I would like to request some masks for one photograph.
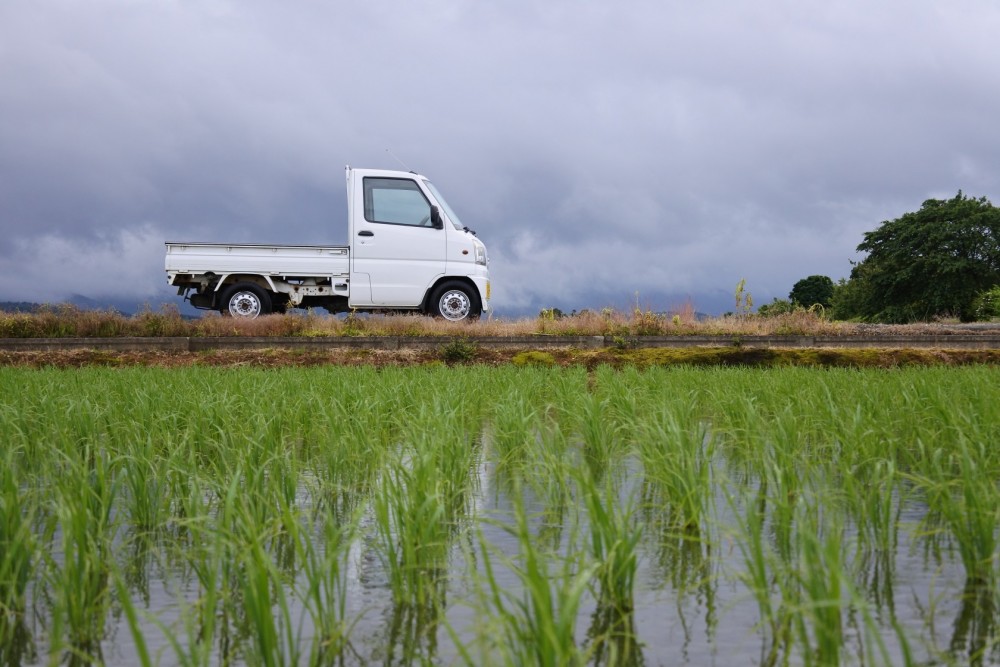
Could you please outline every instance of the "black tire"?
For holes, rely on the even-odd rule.
[[[432,315],[440,317],[450,321],[460,321],[478,318],[481,312],[481,306],[478,294],[474,288],[465,283],[456,281],[451,281],[442,284],[433,293],[429,306],[429,310]]]
[[[272,303],[269,293],[254,283],[242,282],[235,284],[226,290],[222,299],[220,311],[223,315],[244,319],[253,319],[272,312]]]

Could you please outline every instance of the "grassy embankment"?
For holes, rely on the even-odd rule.
[[[801,311],[775,317],[740,316],[698,320],[690,313],[668,317],[636,310],[630,314],[606,310],[556,319],[484,320],[468,323],[453,323],[415,315],[397,315],[337,318],[313,314],[298,316],[272,315],[248,322],[212,315],[194,321],[181,318],[176,311],[146,312],[130,317],[113,313],[62,307],[35,313],[0,313],[0,338],[189,337],[256,336],[312,339],[327,337],[418,337],[443,339],[434,349],[392,351],[369,349],[337,350],[274,349],[247,351],[173,352],[123,352],[90,350],[38,352],[0,352],[0,365],[30,366],[135,365],[170,366],[203,365],[231,366],[358,365],[394,366],[445,363],[513,364],[518,365],[650,366],[679,364],[770,367],[790,365],[856,367],[992,364],[1000,362],[999,350],[903,349],[870,348],[762,349],[740,344],[748,336],[821,336],[834,337],[904,335],[957,333],[941,326],[919,325],[871,328],[867,325],[828,321],[815,313]],[[541,351],[530,351],[480,346],[475,341],[482,337],[515,338],[531,340],[557,336],[603,336],[608,347],[599,350],[566,348]],[[707,336],[718,340],[718,347],[637,349],[645,336]]]

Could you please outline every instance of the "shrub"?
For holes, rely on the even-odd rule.
[[[973,305],[973,312],[977,320],[986,321],[1000,316],[1000,285],[980,293],[976,298]]]
[[[772,317],[793,312],[796,306],[789,300],[774,298],[770,304],[765,304],[759,307],[757,313],[763,317]]]
[[[477,344],[465,338],[458,338],[440,347],[441,358],[446,362],[450,364],[468,362],[474,359],[478,348]]]

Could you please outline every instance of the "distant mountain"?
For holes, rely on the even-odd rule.
[[[0,301],[0,312],[25,313],[32,313],[44,308],[52,308],[64,304],[68,304],[83,310],[96,310],[105,311],[112,310],[125,316],[132,316],[147,309],[155,312],[160,310],[164,305],[177,307],[184,318],[199,317],[205,312],[191,307],[189,303],[179,300],[172,301],[146,300],[126,297],[111,297],[95,298],[78,294],[73,294],[62,302],[50,303]]]
[[[199,316],[204,312],[194,308],[187,302],[180,299],[169,300],[153,299],[142,299],[134,297],[115,296],[93,297],[77,294],[73,294],[65,301],[84,310],[113,310],[129,317],[145,310],[158,311],[165,305],[178,308],[184,317]]]
[[[30,313],[40,308],[42,304],[27,302],[0,302],[0,312],[17,313]]]
[[[694,310],[695,317],[699,319],[721,315],[728,310],[733,310],[733,294],[718,291],[689,294],[683,294],[664,292],[644,292],[637,295],[626,295],[616,292],[594,293],[583,299],[554,299],[550,302],[534,301],[525,306],[515,307],[496,307],[495,316],[505,318],[535,317],[542,309],[557,308],[566,314],[585,309],[598,312],[607,307],[620,312],[630,313],[638,306],[641,310],[670,315],[690,309]]]

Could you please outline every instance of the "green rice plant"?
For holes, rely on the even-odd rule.
[[[760,503],[751,496],[740,499],[727,492],[727,499],[736,516],[739,537],[735,540],[743,559],[743,568],[739,576],[757,604],[759,619],[758,630],[763,632],[759,665],[775,665],[783,653],[787,653],[791,638],[790,629],[790,615],[786,607],[776,595],[778,588],[776,563],[771,549],[766,538],[764,512],[760,510]]]
[[[792,623],[804,653],[805,663],[823,665],[840,664],[844,641],[843,613],[850,599],[850,584],[842,563],[842,541],[843,527],[835,523],[820,526],[814,509],[803,502],[796,502],[797,563],[792,577],[778,577],[783,586],[781,593],[785,599],[799,605],[792,617]]]
[[[867,606],[854,589],[850,573],[844,561],[845,544],[842,539],[844,528],[837,513],[826,513],[819,508],[827,503],[820,501],[815,504],[798,501],[796,508],[798,558],[793,577],[779,577],[779,582],[796,587],[794,591],[782,590],[784,598],[798,602],[791,619],[803,653],[804,663],[820,665],[839,664],[845,660],[845,616],[852,611],[860,613],[861,624],[857,631],[861,636],[869,661],[892,665],[885,641]],[[903,656],[909,656],[909,648],[904,636],[899,632],[900,650]]]
[[[85,446],[75,455],[63,453],[60,483],[55,500],[54,521],[49,529],[49,535],[58,537],[59,550],[47,557],[47,585],[53,596],[51,651],[55,654],[65,651],[70,663],[93,661],[100,658],[100,645],[112,599],[109,577],[113,542],[117,524],[111,517],[118,491],[118,485],[112,465],[106,453]]]
[[[550,667],[585,664],[589,654],[577,643],[577,624],[591,581],[600,565],[589,562],[571,541],[568,553],[561,557],[541,550],[536,546],[522,500],[514,496],[514,525],[496,524],[515,540],[518,550],[516,559],[494,554],[485,539],[481,529],[477,531],[478,548],[476,557],[483,570],[476,585],[479,635],[476,640],[483,654],[477,661],[500,662],[504,664],[535,665]],[[519,586],[513,590],[502,583],[497,567],[503,567],[514,573]],[[469,660],[470,648],[464,647],[464,652]]]
[[[512,394],[499,398],[494,405],[489,434],[490,454],[499,470],[515,472],[525,464],[531,450],[537,442],[537,431],[539,424],[539,414],[523,395]]]
[[[299,665],[302,657],[299,639],[296,635],[285,586],[280,572],[267,550],[263,540],[256,540],[251,543],[242,545],[240,553],[241,577],[240,576],[243,619],[249,631],[249,645],[244,648],[243,656],[249,666],[278,667],[282,665]]]
[[[436,397],[430,402],[422,404],[410,413],[403,435],[406,446],[400,447],[387,465],[373,498],[373,507],[380,552],[388,574],[395,604],[402,609],[425,610],[438,607],[442,599],[452,542],[467,511],[469,478],[475,454],[470,434],[466,433],[456,414],[457,408],[445,399]]]
[[[0,454],[0,648],[0,659],[6,664],[18,664],[33,653],[30,636],[26,626],[26,594],[29,583],[34,577],[37,560],[38,541],[33,531],[34,511],[33,505],[19,485],[16,476],[19,467],[16,460],[24,454],[15,444]]]
[[[611,468],[620,463],[622,454],[627,448],[622,436],[620,424],[609,418],[611,410],[609,400],[597,394],[590,394],[580,401],[576,417],[578,430],[581,441],[581,450],[584,460],[595,477],[601,477]]]
[[[875,459],[849,468],[842,478],[843,492],[838,497],[857,529],[857,579],[878,610],[887,610],[890,621],[896,622],[894,583],[896,576],[896,554],[898,549],[901,515],[908,502],[908,494],[893,460]]]
[[[998,548],[997,526],[1000,521],[1000,490],[997,486],[995,470],[985,465],[987,442],[965,443],[955,452],[936,465],[927,465],[922,475],[910,475],[925,496],[932,512],[928,515],[932,521],[937,516],[955,540],[968,580],[977,585],[993,586],[997,580]],[[946,472],[953,467],[957,468],[957,474]]]
[[[543,426],[539,434],[537,445],[527,451],[528,457],[520,476],[516,477],[517,481],[508,487],[512,493],[519,493],[521,481],[526,483],[543,505],[539,518],[538,537],[540,544],[554,550],[560,545],[568,511],[574,500],[573,476],[568,473],[570,449],[566,434],[556,426],[550,423]]]
[[[638,563],[638,548],[642,535],[642,526],[637,523],[633,503],[629,502],[623,505],[614,487],[606,481],[600,486],[587,473],[581,474],[578,470],[573,473],[587,516],[587,525],[589,529],[589,555],[599,566],[594,574],[598,590],[596,597],[598,605],[611,607],[622,614],[629,614],[634,608],[634,586]]]
[[[136,645],[138,664],[144,667],[151,667],[153,664],[146,639],[141,627],[139,616],[129,594],[128,587],[119,571],[115,570],[112,575],[122,610],[125,615],[130,633]]]
[[[586,390],[588,378],[587,370],[583,368],[574,367],[553,369],[544,373],[544,394],[541,398],[541,403],[544,407],[546,417],[568,435],[574,432],[576,427],[576,416],[579,410],[579,404],[586,396]]]
[[[302,561],[302,576],[296,586],[297,596],[306,608],[311,624],[312,631],[308,659],[309,665],[331,665],[341,663],[347,647],[352,626],[346,610],[348,591],[347,569],[345,561],[351,544],[355,538],[360,518],[360,512],[346,522],[341,522],[342,517],[330,514],[323,518],[320,532],[321,543],[317,544],[312,535],[300,530],[297,536],[301,543]]]
[[[960,608],[953,625],[953,630],[944,659],[973,665],[996,664],[1000,655],[1000,642],[998,638],[998,594],[996,588],[967,581],[960,597]]]
[[[640,658],[634,627],[634,592],[638,566],[638,549],[643,533],[642,527],[636,520],[635,506],[631,500],[624,503],[618,498],[618,490],[606,479],[600,487],[590,473],[578,470],[573,473],[587,516],[589,559],[596,565],[591,583],[597,605],[588,634],[595,660],[598,664],[607,658],[610,662],[627,664]]]
[[[449,502],[440,483],[433,474],[430,457],[417,454],[413,462],[402,460],[391,462],[373,499],[373,507],[380,554],[387,572],[395,604],[399,607],[425,608],[437,605],[443,596],[445,572],[454,525],[449,519]],[[411,463],[415,469],[407,469]]]
[[[231,661],[235,652],[229,641],[228,627],[231,616],[232,603],[230,599],[233,594],[226,575],[230,572],[229,560],[232,552],[223,535],[215,531],[206,523],[207,515],[195,514],[184,521],[189,524],[187,532],[191,539],[183,551],[183,557],[197,577],[199,595],[192,604],[181,603],[180,623],[183,630],[183,638],[178,636],[177,632],[157,623],[173,650],[176,662],[185,667],[207,667],[218,660],[225,664]],[[130,629],[134,636],[143,632],[130,621]],[[137,645],[145,639],[135,638]],[[216,655],[215,641],[219,641]]]
[[[711,478],[713,442],[709,435],[707,425],[696,417],[692,405],[676,404],[661,407],[643,420],[641,433],[635,448],[643,465],[645,497],[644,505],[653,504],[662,505],[671,515],[675,530],[685,536],[697,539],[701,532],[711,498],[712,484]]]
[[[146,533],[157,531],[166,524],[171,500],[168,489],[166,475],[161,474],[163,462],[155,451],[148,434],[145,439],[133,441],[123,455],[120,462],[123,479],[123,498],[127,506],[128,522],[132,531]]]

